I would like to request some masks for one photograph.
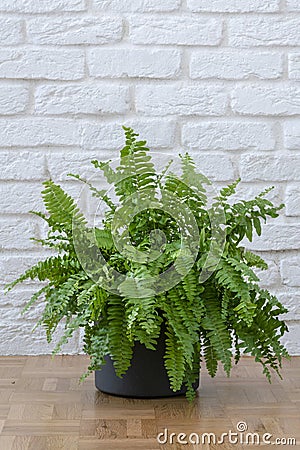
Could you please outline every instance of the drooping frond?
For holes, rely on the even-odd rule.
[[[229,330],[228,329],[228,325],[222,317],[222,313],[219,301],[213,289],[209,284],[204,292],[205,296],[206,315],[202,321],[206,336],[209,341],[214,353],[223,364],[225,372],[229,375],[231,367],[231,352],[232,342]]]
[[[185,366],[185,356],[184,351],[173,329],[170,326],[166,332],[166,346],[165,361],[165,365],[168,375],[170,382],[170,386],[172,390],[176,392],[181,389],[184,380]]]
[[[108,306],[107,310],[108,318],[108,332],[109,352],[113,360],[116,373],[119,376],[124,375],[129,367],[133,352],[133,342],[129,340],[127,332],[127,326],[124,301],[121,297],[111,295],[108,299]]]

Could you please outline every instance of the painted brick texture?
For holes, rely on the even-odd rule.
[[[50,177],[59,182],[76,197],[81,189],[75,181],[65,181],[69,172],[78,172],[88,176],[93,173],[90,159],[114,159],[123,141],[122,124],[133,127],[146,139],[161,162],[169,154],[189,151],[194,156],[197,166],[219,186],[242,177],[239,195],[249,198],[272,184],[276,189],[269,196],[277,203],[284,202],[286,206],[278,220],[263,228],[262,237],[246,245],[267,259],[271,270],[259,273],[262,284],[274,292],[290,310],[284,317],[292,331],[285,339],[291,353],[300,355],[300,257],[300,4],[299,0],[51,0],[0,0],[0,13],[0,289],[44,254],[29,237],[41,238],[45,230],[39,219],[28,214],[30,209],[41,209],[41,182]],[[27,318],[20,317],[19,312],[32,291],[32,283],[28,283],[16,292],[2,298],[0,354],[22,354],[49,353],[51,349],[42,334],[30,335],[35,312]],[[78,352],[80,338],[78,334],[64,351],[71,353]],[[89,210],[84,197],[82,206]]]

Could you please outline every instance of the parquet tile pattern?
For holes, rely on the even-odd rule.
[[[296,438],[297,444],[281,445],[276,448],[300,448],[300,356],[284,362],[282,381],[275,376],[272,386],[267,382],[261,372],[261,368],[250,358],[244,357],[234,369],[229,380],[221,371],[215,379],[211,379],[203,368],[201,375],[201,385],[194,403],[190,404],[182,397],[167,399],[143,400],[119,398],[101,393],[95,389],[93,376],[89,377],[85,383],[78,385],[78,379],[88,364],[88,358],[84,356],[36,356],[38,357],[0,357],[0,450],[139,450],[218,449],[251,449],[259,446],[224,443],[182,444],[175,441],[160,445],[156,438],[158,433],[163,432],[166,427],[169,433],[184,433],[188,436],[192,433],[214,433],[218,436],[229,430],[236,431],[237,422],[244,421],[248,426],[248,432],[269,433],[276,438]]]

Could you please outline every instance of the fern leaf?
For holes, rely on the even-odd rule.
[[[165,360],[165,365],[170,382],[171,389],[175,392],[181,389],[183,383],[185,371],[185,357],[184,352],[172,328],[168,326],[166,333],[166,350],[164,358]]]
[[[206,366],[208,372],[211,377],[215,377],[218,367],[218,358],[214,350],[214,348],[207,336],[206,338],[205,336],[203,347]]]
[[[125,374],[128,369],[129,368],[133,352],[133,342],[130,341],[127,334],[127,326],[124,302],[120,297],[111,295],[108,299],[108,306],[107,310],[108,318],[108,327],[109,325],[108,334],[110,353],[114,362],[116,374],[120,377]]]
[[[206,335],[209,340],[211,345],[218,360],[219,360],[223,363],[224,369],[229,376],[231,365],[231,352],[232,342],[227,323],[222,318],[220,303],[214,292],[208,284],[204,293],[205,295],[206,316],[202,319],[202,326],[206,331]]]

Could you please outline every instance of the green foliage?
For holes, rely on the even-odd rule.
[[[35,293],[26,305],[24,312],[39,300],[43,300],[45,306],[38,324],[45,327],[47,339],[51,341],[54,332],[61,321],[65,321],[65,331],[54,351],[58,352],[77,329],[84,328],[84,351],[90,355],[90,365],[82,380],[92,371],[101,368],[108,354],[113,360],[116,372],[120,377],[126,373],[131,361],[136,341],[155,351],[161,331],[166,330],[165,366],[169,377],[171,388],[176,391],[186,384],[188,400],[195,398],[194,386],[203,359],[210,375],[215,376],[220,362],[229,376],[233,358],[238,362],[242,351],[249,353],[262,364],[265,375],[270,379],[272,369],[279,373],[282,357],[289,357],[279,338],[288,330],[279,316],[287,311],[274,296],[259,286],[259,279],[253,269],[267,269],[267,265],[261,257],[245,249],[240,243],[244,237],[251,241],[254,234],[261,235],[261,225],[268,217],[276,218],[283,205],[277,207],[264,197],[270,190],[263,192],[252,200],[231,201],[240,180],[220,190],[213,205],[209,207],[206,187],[211,183],[197,169],[189,154],[181,156],[182,171],[179,176],[170,172],[171,161],[161,173],[157,173],[144,141],[137,141],[137,135],[132,129],[124,127],[126,142],[120,153],[120,166],[113,170],[109,162],[92,161],[96,170],[102,171],[109,184],[113,185],[118,201],[113,201],[105,190],[99,190],[79,175],[70,176],[88,185],[93,196],[101,198],[108,207],[102,227],[90,227],[72,198],[51,180],[44,183],[43,198],[47,213],[33,212],[48,223],[48,236],[38,242],[58,253],[36,264],[9,285],[8,290],[27,279],[47,281],[47,285]],[[75,250],[74,232],[85,235],[84,246],[96,254],[100,251],[108,263],[107,269],[108,277],[112,269],[129,276],[118,286],[118,292],[111,293],[84,271]],[[179,204],[187,206],[194,217],[199,230],[199,248],[190,270],[186,274],[186,268],[191,260],[191,249],[183,246],[180,229],[170,211]],[[125,205],[134,208],[137,194],[146,207],[131,218],[124,216],[124,223],[128,222],[128,242],[125,255],[117,247],[114,239],[116,231],[113,227],[113,215]],[[214,234],[209,215],[218,213],[220,207],[225,213],[225,244],[223,254],[209,253]],[[170,269],[173,264],[180,280],[166,292],[158,293],[148,284],[148,280]],[[159,228],[164,234],[166,242],[157,240],[156,258],[147,257],[140,261],[136,259],[141,252],[153,251],[151,233]],[[203,281],[199,277],[203,268],[215,265],[210,277]],[[158,206],[160,201],[165,202],[171,207],[167,212]],[[191,222],[185,219],[186,231],[193,232]]]

